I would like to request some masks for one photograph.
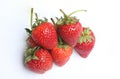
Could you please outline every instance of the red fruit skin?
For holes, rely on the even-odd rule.
[[[69,60],[73,50],[73,48],[69,46],[67,46],[64,48],[56,46],[56,47],[52,49],[51,54],[53,58],[53,62],[54,61],[56,65],[60,66],[60,67],[66,64],[68,60]]]
[[[42,23],[34,29],[33,29],[32,33],[32,37],[35,42],[39,45],[47,49],[51,49],[57,45],[57,34],[53,24],[52,24],[48,22],[44,22]]]
[[[84,58],[87,58],[90,53],[92,50],[95,44],[95,37],[93,32],[91,31],[90,37],[91,35],[93,37],[92,42],[87,42],[89,41],[85,42],[81,43],[82,44],[78,43],[77,42],[77,46],[76,44],[75,49],[80,56]],[[83,31],[85,29],[84,27]]]
[[[32,48],[38,46],[34,40],[33,41],[32,37],[29,37],[27,40],[28,45]]]
[[[44,49],[40,49],[35,52],[35,56],[36,56],[40,59],[37,60],[33,59],[26,63],[27,68],[28,68],[32,71],[36,72],[37,73],[43,74],[44,73],[52,68],[53,62],[52,57],[48,51]]]
[[[81,23],[79,22],[74,23],[76,24],[70,24],[66,25],[58,26],[57,31],[58,29],[58,33],[64,41],[68,44],[73,47],[76,45],[78,40],[82,33],[83,28],[82,27]]]

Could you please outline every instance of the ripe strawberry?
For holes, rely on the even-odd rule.
[[[28,46],[32,48],[38,46],[36,42],[31,38],[33,37],[28,37],[27,42],[28,45],[30,45]]]
[[[31,34],[34,41],[39,45],[47,49],[51,49],[55,47],[57,44],[57,34],[53,24],[52,24],[48,22],[44,22],[40,24],[32,30],[32,34]]]
[[[37,13],[35,13],[36,19],[35,17],[35,21],[36,22],[32,23],[33,19],[32,21],[33,17],[32,19],[33,15],[33,7],[31,10],[31,29],[27,29],[26,27],[26,31],[29,33],[29,37],[32,37],[33,40],[30,39],[30,43],[31,41],[34,42],[39,46],[41,46],[47,49],[51,49],[57,45],[57,34],[53,24],[49,22],[48,22],[46,18],[44,18],[44,20],[38,18]]]
[[[67,15],[60,9],[61,12],[63,13],[64,17],[62,17],[59,19],[58,20],[56,24],[57,25],[57,29],[58,33],[64,41],[68,44],[73,47],[76,45],[79,38],[81,34],[83,29],[81,24],[77,18],[73,17],[70,16],[74,13],[78,12],[77,11],[70,13],[72,14]],[[79,10],[82,11],[86,11],[84,10]]]
[[[39,48],[35,47],[33,48],[28,48],[26,52],[25,53],[25,66],[32,71],[36,72],[37,73],[43,74],[44,73],[52,68],[52,63],[53,65],[52,60],[52,58],[49,52],[46,50],[42,48]]]
[[[79,38],[79,41],[75,47],[75,49],[80,56],[84,58],[88,57],[88,56],[92,50],[94,46],[95,42],[95,37],[93,32],[91,32],[93,31],[88,28],[83,28],[82,36]]]
[[[73,48],[71,46],[64,44],[61,43],[61,42],[57,45],[59,46],[54,47],[51,52],[53,58],[53,62],[54,61],[56,65],[61,66],[65,65],[70,58],[71,54],[72,54]]]

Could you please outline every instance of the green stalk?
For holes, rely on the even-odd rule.
[[[52,23],[54,24],[54,28],[57,29],[57,27],[55,22],[53,18],[51,18]]]
[[[57,16],[56,18],[58,20],[59,20]]]
[[[31,8],[30,20],[30,23],[32,29],[33,16],[33,8]]]
[[[77,10],[72,12],[67,16],[70,16],[75,13],[83,11],[83,12],[87,12],[87,10]]]
[[[59,44],[62,45],[63,45],[63,42],[60,36],[58,36]]]
[[[39,19],[37,13],[35,13],[36,19],[37,24],[39,25]]]
[[[60,10],[66,19],[68,17],[65,12],[61,9]]]

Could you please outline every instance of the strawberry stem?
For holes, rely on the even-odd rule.
[[[52,23],[54,24],[54,28],[56,29],[57,27],[55,22],[53,18],[51,18]]]
[[[87,10],[77,10],[72,12],[67,16],[70,16],[75,13],[83,11],[83,12],[87,12]]]
[[[60,36],[58,36],[59,44],[62,45],[63,45],[63,42]]]
[[[37,25],[39,25],[39,19],[37,13],[35,13]]]
[[[30,23],[32,29],[33,16],[33,8],[31,8],[30,20]]]
[[[57,23],[58,25],[62,25],[66,24],[66,25],[70,24],[74,24],[79,21],[77,18],[73,17],[71,17],[71,15],[77,12],[83,11],[86,12],[88,10],[78,10],[71,12],[68,16],[61,8],[60,10],[64,16],[65,17],[60,17],[62,18],[58,19]]]
[[[56,18],[58,20],[59,20],[57,16]]]
[[[61,9],[60,10],[66,19],[68,17],[65,12]]]

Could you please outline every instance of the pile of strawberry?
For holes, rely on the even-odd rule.
[[[25,61],[25,66],[32,71],[42,74],[51,69],[53,65],[53,61],[56,65],[61,66],[65,65],[70,58],[73,52],[73,47],[79,55],[84,58],[86,58],[89,54],[94,46],[95,42],[95,37],[91,29],[82,26],[82,25],[76,17],[72,17],[71,15],[79,11],[87,11],[85,10],[81,10],[75,11],[71,13],[68,15],[63,12],[64,11],[60,9],[61,13],[62,11],[63,16],[59,17],[61,18],[56,17],[56,23],[51,17],[51,21],[53,22],[48,22],[47,18],[41,19],[39,19],[37,13],[35,13],[35,17],[36,17],[34,21],[33,20],[33,7],[31,10],[31,27],[30,29],[26,28],[27,33],[28,31],[28,35],[27,42],[28,46],[25,52],[25,57],[24,55]]]

